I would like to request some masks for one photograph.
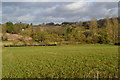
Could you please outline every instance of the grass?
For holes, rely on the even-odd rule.
[[[97,78],[118,78],[118,46],[108,45],[101,45],[95,44],[97,45],[73,45],[55,46],[50,46],[32,47],[19,47],[3,48],[3,73],[2,77],[5,78],[48,78],[46,77],[55,78]]]

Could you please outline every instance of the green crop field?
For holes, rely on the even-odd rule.
[[[3,50],[3,70],[2,77],[5,78],[48,78],[46,77],[55,78],[118,78],[118,46],[110,45],[100,45],[98,44],[94,45],[90,44],[88,45],[72,45],[54,46],[49,46],[31,47],[10,47],[8,48],[4,47]]]

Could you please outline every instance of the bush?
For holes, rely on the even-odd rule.
[[[7,41],[7,36],[3,35],[5,36],[2,36],[2,40],[5,41]]]

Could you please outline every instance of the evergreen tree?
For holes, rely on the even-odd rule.
[[[8,22],[6,23],[7,29],[8,34],[9,33],[13,33],[14,31],[13,27],[14,29],[14,26],[12,22]]]

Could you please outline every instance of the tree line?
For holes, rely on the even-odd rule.
[[[55,25],[54,23],[47,23],[47,25],[43,24],[37,25],[23,23],[22,22],[13,24],[12,22],[7,22],[3,24],[2,25],[2,33],[5,34],[5,33],[18,34],[25,36],[29,36],[30,37],[35,41],[39,43],[41,42],[48,43],[52,42],[61,43],[69,42],[70,43],[76,43],[97,44],[95,43],[104,44],[110,44],[119,43],[118,38],[119,38],[118,34],[119,30],[120,30],[118,26],[120,25],[120,19],[115,17],[113,18],[106,18],[102,20],[98,20],[95,18],[92,19],[92,20],[84,22],[74,22],[68,23],[70,22],[64,22],[60,24]],[[5,36],[4,37],[3,35],[2,40],[7,40]]]

